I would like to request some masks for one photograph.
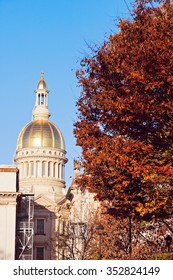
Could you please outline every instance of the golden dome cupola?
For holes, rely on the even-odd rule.
[[[39,81],[35,92],[36,94],[36,101],[35,106],[33,112],[33,119],[36,120],[43,120],[41,119],[47,120],[50,116],[50,114],[48,110],[48,94],[49,92],[46,83],[44,79],[44,74],[45,73],[41,72],[41,76],[40,81]]]
[[[16,153],[14,159],[19,169],[20,191],[33,192],[36,196],[42,192],[52,199],[57,200],[59,196],[64,195],[65,183],[65,165],[67,161],[65,142],[62,133],[56,125],[49,120],[50,114],[48,110],[48,95],[49,93],[48,88],[44,79],[43,72],[35,90],[36,96],[35,106],[32,113],[33,117],[32,121],[27,124],[20,132],[17,142]]]

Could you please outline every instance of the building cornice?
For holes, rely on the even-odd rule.
[[[12,172],[17,173],[18,172],[18,168],[16,167],[12,167],[8,166],[10,167],[3,166],[1,167],[0,165],[0,172]]]
[[[0,197],[16,197],[20,195],[21,195],[21,193],[15,192],[0,192]]]
[[[0,192],[0,206],[5,205],[15,205],[17,204],[16,200],[17,202],[17,197],[21,195],[21,193],[15,192]]]

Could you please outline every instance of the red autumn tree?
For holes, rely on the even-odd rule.
[[[130,224],[132,218],[150,220],[154,218],[168,217],[172,213],[173,193],[172,181],[173,169],[173,40],[173,6],[172,1],[164,0],[136,0],[131,15],[131,19],[120,19],[119,24],[119,30],[116,34],[112,34],[101,46],[94,50],[92,55],[83,59],[81,63],[81,69],[76,72],[79,84],[82,88],[81,94],[77,102],[78,118],[74,130],[78,145],[82,147],[82,161],[85,172],[79,183],[96,194],[96,198],[107,203],[108,212],[116,216],[129,217]]]

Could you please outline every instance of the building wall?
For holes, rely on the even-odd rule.
[[[69,259],[81,260],[87,258],[89,251],[91,239],[91,236],[94,232],[98,221],[99,215],[99,202],[94,199],[95,194],[91,193],[86,189],[81,189],[78,184],[76,179],[80,176],[80,165],[78,161],[74,161],[74,174],[73,181],[67,193],[67,199],[69,199],[71,203],[70,212],[68,219],[69,235],[70,236],[68,244],[69,253]]]
[[[18,195],[17,190],[17,168],[13,166],[6,166],[2,165],[4,166],[0,166],[0,259],[3,260],[14,260],[15,258],[15,242],[16,222],[16,200]]]

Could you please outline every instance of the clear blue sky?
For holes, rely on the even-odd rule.
[[[0,0],[0,111],[0,164],[12,164],[18,135],[21,130],[32,118],[32,112],[35,102],[35,95],[34,91],[40,78],[40,72],[44,70],[45,76],[45,80],[50,91],[49,98],[49,110],[51,114],[50,120],[58,126],[63,134],[66,142],[68,162],[66,165],[66,183],[68,188],[72,180],[69,176],[73,176],[73,159],[80,155],[80,149],[75,146],[75,139],[73,133],[73,124],[76,119],[76,112],[75,103],[80,93],[75,75],[75,71],[79,66],[80,60],[89,52],[86,43],[91,44],[101,44],[108,35],[116,31],[115,20],[118,17],[129,17],[127,6],[128,4],[130,8],[130,0],[25,0]]]

